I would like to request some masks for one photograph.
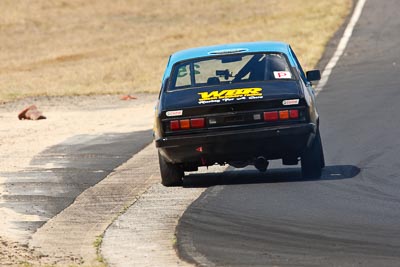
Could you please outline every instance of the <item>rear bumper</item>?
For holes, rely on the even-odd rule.
[[[307,145],[315,135],[317,128],[315,124],[311,123],[259,128],[225,131],[169,137],[163,138],[156,140],[156,146],[164,157],[171,162],[176,163],[187,163],[206,162],[212,164],[215,162],[225,162],[239,160],[245,160],[259,156],[263,156],[269,159],[282,158],[286,156],[300,155]]]

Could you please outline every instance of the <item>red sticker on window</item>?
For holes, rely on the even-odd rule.
[[[275,71],[273,72],[274,74],[275,79],[291,79],[291,73],[288,71]]]

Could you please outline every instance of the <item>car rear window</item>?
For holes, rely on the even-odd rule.
[[[242,83],[259,81],[280,80],[294,79],[294,77],[285,55],[280,53],[257,53],[253,54],[233,54],[215,57],[210,57],[203,59],[196,59],[175,64],[172,72],[169,90],[174,90],[191,88],[224,84]]]

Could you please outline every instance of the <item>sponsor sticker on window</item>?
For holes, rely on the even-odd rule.
[[[176,110],[174,111],[167,111],[166,114],[167,117],[182,116],[183,112],[183,110]]]
[[[292,77],[290,72],[286,71],[275,71],[273,72],[274,74],[275,79],[291,79]]]
[[[298,105],[299,103],[299,99],[292,99],[288,100],[285,100],[281,103],[286,106],[291,105]]]
[[[249,99],[259,99],[263,98],[262,92],[262,88],[241,88],[237,89],[229,89],[218,91],[219,90],[208,92],[202,92],[198,93],[200,96],[199,100],[199,104],[218,103],[222,101],[226,102],[233,101],[237,101]]]

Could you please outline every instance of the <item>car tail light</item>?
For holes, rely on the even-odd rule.
[[[268,112],[264,112],[264,120],[267,121],[277,121],[278,119],[278,111],[270,111]]]
[[[183,129],[190,129],[190,120],[188,119],[184,119],[186,120],[180,120],[180,128]]]
[[[298,119],[299,117],[299,111],[297,110],[289,110],[289,115],[290,119]]]
[[[180,129],[179,122],[178,120],[172,120],[174,121],[170,121],[170,129],[173,131],[178,130]]]
[[[205,119],[203,118],[195,118],[190,120],[191,122],[191,127],[194,128],[204,128],[205,126]]]
[[[279,116],[280,120],[285,120],[289,119],[289,111],[287,110],[283,110],[279,111]]]
[[[169,127],[171,131],[183,130],[192,129],[204,128],[205,126],[205,119],[203,118],[193,118],[193,119],[173,120],[169,122]]]
[[[286,110],[272,111],[264,112],[264,121],[272,122],[275,121],[281,120],[298,119],[300,118],[300,114],[299,110],[295,109],[289,109],[291,110]]]

